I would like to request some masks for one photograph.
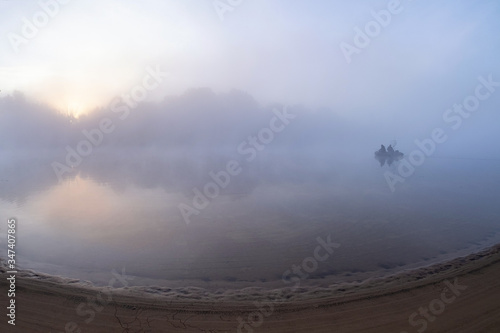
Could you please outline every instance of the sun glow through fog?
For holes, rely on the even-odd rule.
[[[0,68],[0,88],[5,95],[19,90],[28,97],[53,108],[58,112],[78,117],[100,107],[106,107],[113,98],[127,92],[143,78],[145,67],[161,65],[163,70],[169,70],[168,66],[185,68],[183,53],[188,42],[193,42],[198,31],[198,25],[187,25],[185,20],[190,20],[183,5],[175,2],[159,4],[157,10],[150,12],[138,4],[130,3],[126,6],[121,2],[113,1],[105,3],[90,1],[69,4],[60,8],[60,13],[38,32],[36,37],[21,45],[19,52],[2,52],[2,64]],[[41,9],[33,6],[25,8],[26,16],[31,12],[35,13]],[[10,29],[17,34],[22,26],[22,22],[17,22]],[[170,93],[163,91],[163,95]]]

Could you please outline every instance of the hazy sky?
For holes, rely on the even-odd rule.
[[[337,156],[335,149],[372,159],[374,150],[394,139],[407,157],[417,150],[416,140],[428,139],[435,128],[440,128],[450,139],[440,146],[435,158],[500,159],[500,1],[496,0],[331,0],[327,1],[285,0],[10,0],[0,0],[0,151],[16,151],[25,146],[39,150],[55,148],[54,159],[58,164],[67,160],[67,147],[76,149],[87,137],[83,133],[96,127],[104,117],[111,117],[117,131],[103,137],[102,156],[95,152],[79,170],[92,174],[93,163],[107,154],[106,148],[138,147],[202,151],[212,158],[212,147],[224,146],[234,155],[242,142],[270,124],[272,103],[279,103],[297,111],[297,119],[272,143],[276,153],[286,146],[291,153],[279,164],[270,164],[279,172],[294,163],[307,166],[318,179],[324,173],[336,176],[331,163]],[[152,68],[167,73],[159,86],[148,93],[147,100],[157,102],[139,104],[125,122],[107,108],[111,101],[141,84]],[[29,185],[39,174],[25,175],[20,162],[9,170],[17,175],[9,184]],[[27,162],[33,170],[43,164],[51,182],[57,181],[52,162],[35,162]],[[456,111],[453,106],[467,101],[479,103],[474,112]],[[317,148],[317,156],[327,160],[295,157],[301,150],[309,152]],[[161,177],[144,166],[147,183],[156,184]],[[115,160],[102,164],[104,171],[115,174]],[[80,115],[90,113],[75,120],[52,111]],[[356,160],[348,159],[349,170],[357,173]],[[195,159],[197,171],[205,164]],[[7,154],[2,154],[5,164],[11,163]],[[133,152],[129,157],[142,162]]]
[[[119,0],[72,0],[65,4],[49,0],[35,1],[0,1],[0,84],[3,94],[16,90],[60,109],[70,108],[85,110],[107,104],[112,97],[128,90],[144,76],[146,66],[159,66],[171,75],[150,97],[155,98],[180,93],[187,88],[207,86],[222,92],[235,88],[245,90],[262,102],[302,103],[313,106],[341,107],[346,110],[375,110],[380,113],[393,108],[407,107],[409,101],[432,101],[434,108],[443,109],[457,96],[462,96],[475,86],[476,76],[494,73],[500,78],[498,57],[500,40],[496,37],[500,27],[500,3],[496,1],[400,1],[399,13],[392,16],[391,22],[348,64],[339,47],[341,42],[353,44],[356,26],[364,29],[366,23],[373,20],[371,12],[386,9],[390,1],[338,1],[244,0],[220,18],[211,0],[143,1]],[[33,24],[35,16],[41,26],[35,36],[18,45],[18,52],[14,50],[11,33],[23,37],[24,17]],[[45,23],[40,3],[57,4],[56,14]]]

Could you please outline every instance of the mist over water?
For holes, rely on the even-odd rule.
[[[0,212],[17,219],[17,252],[18,267],[105,284],[105,273],[123,268],[136,278],[134,284],[167,284],[175,280],[188,285],[217,286],[218,281],[264,284],[282,280],[284,272],[314,255],[319,236],[341,245],[335,253],[308,273],[307,283],[322,284],[328,281],[355,280],[427,264],[499,243],[500,125],[500,71],[499,6],[497,1],[472,2],[448,0],[436,2],[406,1],[245,1],[222,15],[210,3],[198,4],[188,1],[87,1],[57,5],[57,13],[22,44],[12,46],[12,33],[23,37],[23,24],[45,13],[36,3],[0,2],[0,35],[8,36],[0,46]],[[373,156],[383,143],[404,153],[402,160],[382,161]],[[0,237],[0,247],[5,248],[6,237]]]
[[[313,254],[318,237],[328,237],[341,245],[334,258],[320,265],[309,277],[308,283],[320,284],[327,279],[348,280],[420,265],[490,245],[498,239],[498,188],[500,184],[498,155],[486,154],[483,159],[473,158],[477,152],[463,150],[452,158],[436,154],[446,150],[436,145],[436,151],[391,191],[385,173],[399,175],[402,161],[382,166],[373,156],[381,143],[390,144],[407,154],[419,147],[407,140],[395,141],[385,126],[366,128],[329,110],[310,110],[304,107],[275,105],[263,108],[247,94],[236,91],[219,96],[207,89],[197,89],[159,104],[142,104],[122,122],[111,110],[102,110],[78,119],[49,113],[52,121],[39,125],[41,120],[31,116],[34,111],[43,112],[43,108],[28,102],[20,96],[4,98],[2,116],[17,124],[16,131],[3,124],[2,136],[9,145],[0,158],[0,208],[22,221],[19,228],[19,264],[28,269],[104,283],[100,276],[114,268],[126,267],[127,273],[138,277],[134,284],[166,284],[172,280],[186,280],[208,286],[219,281],[262,283],[280,280],[287,269]],[[68,152],[77,151],[81,140],[91,141],[83,132],[91,133],[103,118],[112,119],[116,128],[112,133],[102,135],[102,141],[77,163],[67,163]],[[230,176],[227,165],[230,160],[237,164],[238,173]],[[54,161],[71,169],[58,175]],[[214,174],[223,183],[213,195]],[[270,122],[275,117],[272,127],[281,129],[269,135]],[[191,207],[183,214],[180,205]]]

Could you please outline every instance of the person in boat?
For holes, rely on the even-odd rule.
[[[382,143],[380,150],[378,152],[381,154],[386,154],[387,152],[385,147]]]
[[[390,154],[394,154],[394,150],[392,146],[393,145],[389,145],[387,149],[388,153]]]

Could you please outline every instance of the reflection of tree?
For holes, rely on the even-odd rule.
[[[16,153],[4,152],[0,158],[0,199],[12,202],[23,203],[31,193],[43,191],[53,186],[57,181],[57,176],[54,180],[55,173],[50,166],[51,161],[46,152],[32,152],[26,155],[22,152]]]
[[[298,183],[315,182],[322,183],[336,178],[339,167],[335,165],[336,159],[323,156],[323,158],[295,150],[284,151],[280,149],[279,152],[269,147],[264,151],[260,152],[259,157],[250,162],[233,151],[220,152],[169,151],[162,149],[111,149],[105,148],[97,149],[89,156],[72,172],[64,175],[64,179],[71,180],[78,175],[83,178],[88,178],[100,184],[106,184],[118,192],[122,192],[129,186],[151,189],[161,188],[168,192],[184,193],[191,196],[194,187],[201,188],[209,182],[214,182],[209,173],[215,173],[225,170],[227,162],[231,160],[239,160],[243,172],[231,178],[229,186],[220,191],[224,194],[245,196],[252,193],[260,183]],[[58,179],[51,166],[53,160],[64,160],[64,155],[60,156],[61,152],[57,150],[40,152],[22,152],[2,156],[0,160],[0,199],[8,201],[21,203],[34,192],[42,192],[58,185]]]

